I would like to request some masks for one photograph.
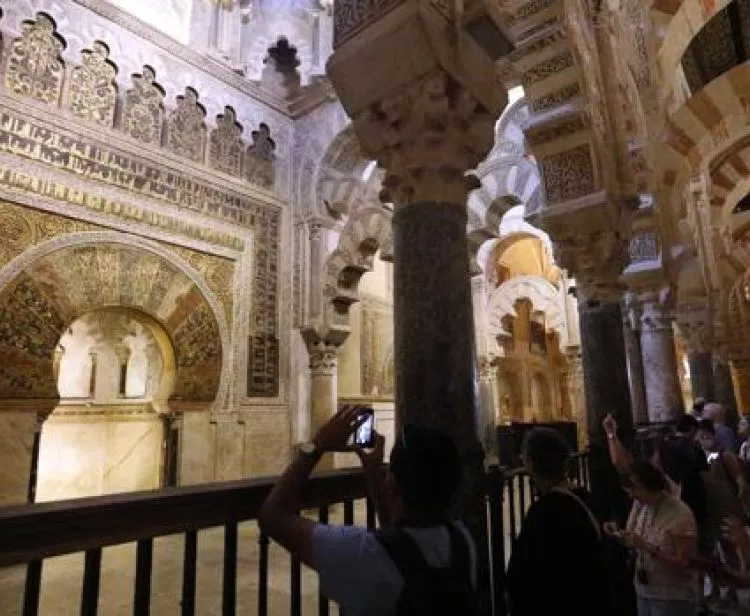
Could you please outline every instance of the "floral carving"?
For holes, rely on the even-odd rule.
[[[126,134],[145,143],[156,145],[160,145],[163,114],[163,106],[164,90],[155,81],[155,71],[145,64],[141,74],[133,74],[132,79],[133,88],[127,91],[123,108],[122,129]]]
[[[65,46],[64,40],[56,32],[56,25],[53,19],[44,13],[38,13],[35,21],[23,21],[21,36],[11,42],[5,73],[5,83],[7,88],[14,93],[30,97],[45,103],[58,104],[61,96],[64,72],[64,64],[60,55]]]
[[[117,87],[115,83],[117,68],[109,59],[109,47],[101,41],[95,41],[91,49],[82,50],[82,63],[73,69],[68,90],[68,106],[74,115],[97,123],[103,126],[113,127],[117,94]]]
[[[212,168],[225,173],[236,176],[242,175],[242,157],[244,146],[242,138],[243,128],[236,120],[235,110],[227,105],[223,114],[217,116],[217,127],[211,132],[210,141],[210,164]]]
[[[339,0],[334,5],[334,45],[338,46],[372,23],[403,2],[403,0]]]
[[[197,162],[202,162],[204,157],[206,137],[206,130],[205,119],[206,111],[198,101],[198,94],[193,88],[187,87],[184,94],[177,97],[177,106],[170,114],[168,122],[168,137],[167,146],[172,152]]]
[[[247,179],[251,182],[259,185],[267,189],[273,188],[275,181],[275,172],[274,165],[276,144],[270,135],[270,130],[267,124],[261,123],[258,129],[252,132],[253,144],[249,146],[247,153]]]
[[[595,183],[593,163],[589,144],[585,144],[545,158],[541,161],[541,165],[547,199],[549,205],[565,202],[595,192]]]

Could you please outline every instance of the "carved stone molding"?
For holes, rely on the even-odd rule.
[[[334,375],[337,369],[338,347],[322,342],[316,342],[308,346],[309,356],[309,365],[311,372],[315,375]]]
[[[109,47],[101,41],[95,41],[90,49],[83,50],[81,64],[73,69],[70,78],[67,94],[67,104],[72,113],[79,117],[95,122],[107,128],[113,128],[117,98],[117,87],[115,81],[117,74],[117,68],[109,59]]]
[[[477,368],[480,381],[489,382],[493,382],[497,380],[497,369],[496,358],[492,357],[493,356],[480,355],[477,360]]]
[[[678,305],[675,310],[675,322],[680,334],[685,342],[689,353],[699,353],[710,352],[712,349],[712,332],[713,328],[708,301],[700,305]]]
[[[641,327],[643,331],[671,331],[675,319],[672,292],[668,287],[657,291],[650,292],[643,294],[639,297],[642,306],[641,323]]]
[[[144,66],[142,72],[132,76],[133,88],[126,93],[123,107],[122,130],[128,135],[145,143],[156,145],[160,144],[162,127],[164,90],[155,80],[156,76],[155,71],[149,66]]]
[[[414,203],[464,203],[469,190],[480,187],[476,177],[466,175],[466,170],[476,167],[492,147],[494,132],[494,119],[478,102],[469,91],[462,87],[443,71],[438,70],[398,93],[380,102],[354,119],[354,127],[366,155],[377,160],[387,171],[381,198],[398,206]]]

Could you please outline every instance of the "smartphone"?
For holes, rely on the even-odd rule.
[[[363,409],[363,415],[366,415],[366,419],[357,429],[354,436],[354,444],[360,447],[369,448],[373,446],[375,441],[374,426],[374,413],[373,409]]]

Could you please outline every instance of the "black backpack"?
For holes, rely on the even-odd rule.
[[[469,546],[465,536],[452,524],[444,524],[450,536],[450,565],[442,568],[431,567],[426,561],[416,541],[404,529],[397,527],[384,529],[377,532],[376,537],[398,569],[404,581],[404,587],[398,601],[395,613],[399,616],[456,616],[474,616],[479,614],[479,607],[475,589],[471,580],[471,562]]]

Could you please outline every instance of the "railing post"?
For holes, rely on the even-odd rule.
[[[101,562],[102,552],[101,548],[97,548],[86,551],[85,556],[84,573],[80,612],[81,616],[96,616],[98,611],[98,606]]]
[[[183,580],[182,585],[181,616],[195,616],[195,608],[196,576],[197,550],[197,532],[193,530],[185,532],[185,542],[183,560]]]
[[[259,556],[258,607],[258,616],[267,616],[268,610],[268,566],[269,538],[265,533],[261,532],[258,539],[260,552]]]
[[[318,612],[319,616],[329,616],[330,610],[329,599],[322,594],[319,585],[318,592]],[[319,508],[319,524],[328,524],[329,520],[329,509],[327,505]]]
[[[223,581],[223,591],[222,612],[223,616],[235,616],[236,610],[236,591],[237,563],[238,523],[235,521],[228,523],[225,527]]]
[[[514,477],[512,474],[507,477],[505,484],[507,486],[508,494],[509,519],[510,525],[510,531],[511,541],[515,542],[516,533],[515,529],[516,525],[515,496],[514,498]]]
[[[137,541],[135,590],[134,595],[134,616],[149,616],[150,610],[152,562],[153,558],[153,538],[148,538]]]
[[[42,569],[43,562],[40,559],[27,563],[25,586],[24,590],[23,611],[23,616],[37,616],[39,605]]]

